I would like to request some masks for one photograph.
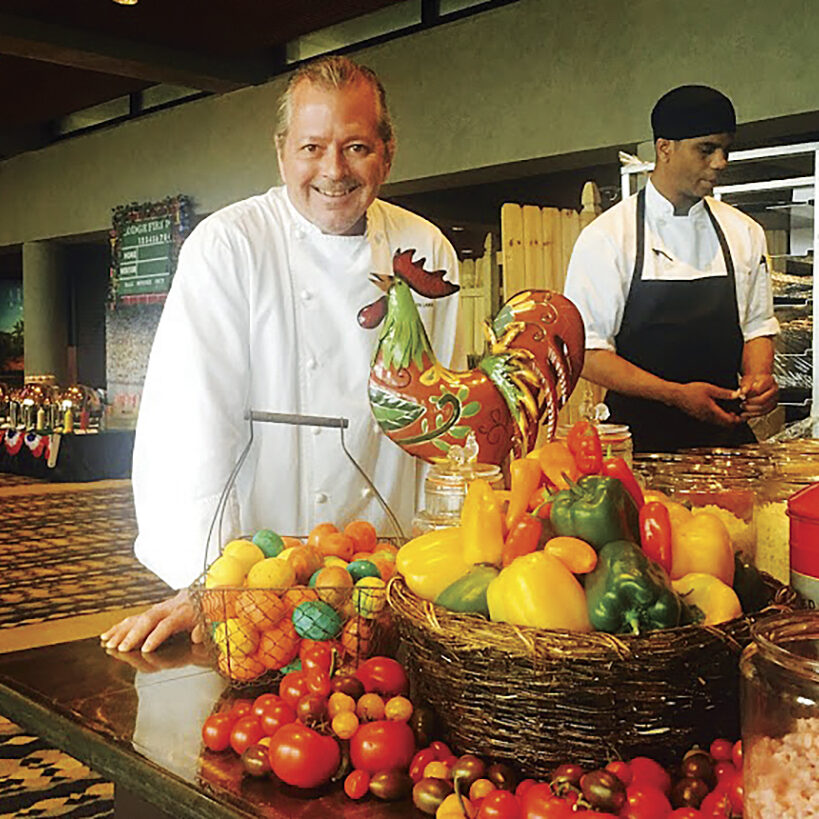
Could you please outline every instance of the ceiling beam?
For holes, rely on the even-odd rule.
[[[262,82],[271,76],[279,66],[272,50],[270,55],[233,58],[212,57],[151,44],[137,42],[104,34],[21,17],[0,12],[0,53],[156,83],[164,83],[220,93]]]

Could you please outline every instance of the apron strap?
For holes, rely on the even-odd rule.
[[[709,206],[706,199],[703,199],[703,204],[707,214],[716,233],[722,252],[727,272],[728,278],[731,284],[735,286],[735,271],[731,251],[724,233],[718,221]]]
[[[641,280],[644,265],[645,247],[645,229],[646,189],[644,186],[637,195],[636,202],[636,250],[635,261],[628,295],[626,301],[627,304],[636,288],[636,283]]]

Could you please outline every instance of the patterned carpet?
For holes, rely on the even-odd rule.
[[[136,528],[130,481],[108,481],[95,484],[56,484],[0,473],[0,630],[73,616],[154,602],[168,597],[171,589],[137,562],[132,551]],[[78,761],[0,716],[0,817],[113,817],[113,785]]]

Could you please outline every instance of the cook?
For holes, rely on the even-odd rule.
[[[674,88],[659,99],[650,115],[657,162],[644,189],[603,213],[580,234],[570,260],[564,293],[578,306],[585,323],[587,348],[583,376],[608,389],[607,400],[613,422],[630,425],[636,451],[671,451],[694,446],[732,446],[756,440],[746,420],[769,413],[777,404],[778,389],[773,376],[774,337],[779,329],[774,314],[764,232],[757,222],[733,207],[710,196],[725,166],[737,126],[733,103],[719,91],[699,84]]]

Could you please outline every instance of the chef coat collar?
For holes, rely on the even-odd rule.
[[[670,219],[681,220],[688,218],[693,220],[702,218],[707,216],[704,199],[701,199],[692,206],[686,215],[675,215],[674,210],[674,205],[659,192],[650,179],[646,183],[646,204],[647,212],[658,217]]]
[[[343,235],[324,233],[318,227],[303,216],[292,203],[287,189],[284,185],[285,199],[290,216],[295,227],[302,230],[308,235],[325,240],[335,242],[344,242],[361,241],[362,234]],[[373,236],[383,232],[383,219],[379,209],[374,207],[375,201],[368,208],[366,214],[364,236],[370,241]]]

